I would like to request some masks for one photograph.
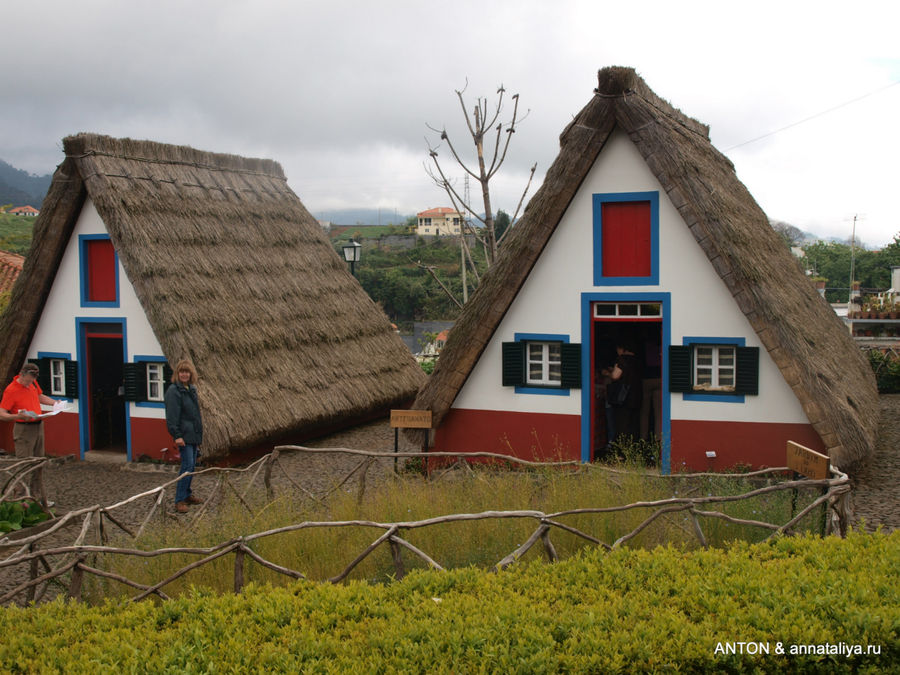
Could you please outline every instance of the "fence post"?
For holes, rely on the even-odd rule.
[[[244,556],[245,558],[243,538],[238,539],[238,545],[235,551],[234,582],[234,593],[237,594],[241,593],[244,582]]]
[[[69,599],[81,600],[81,592],[84,573],[81,564],[84,560],[84,556],[79,556],[73,568],[71,581],[68,589],[67,596]]]
[[[402,559],[401,548],[392,536],[389,540],[393,561],[396,573],[396,577],[398,580],[405,577],[405,567]]]

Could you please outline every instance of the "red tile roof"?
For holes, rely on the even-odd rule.
[[[448,215],[457,213],[458,212],[449,207],[436,207],[424,211],[417,214],[417,217],[440,217]]]

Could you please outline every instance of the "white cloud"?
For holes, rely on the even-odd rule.
[[[725,150],[900,80],[900,50],[895,35],[900,6],[887,2],[642,3],[638,5],[578,0],[476,2],[351,1],[204,0],[133,3],[104,0],[21,2],[5,7],[5,25],[33,29],[6,32],[0,46],[5,104],[0,109],[0,157],[31,172],[47,172],[61,160],[60,138],[73,132],[91,131],[184,144],[209,150],[270,157],[282,163],[292,186],[312,212],[340,206],[381,206],[409,213],[447,201],[424,173],[426,124],[446,127],[462,142],[462,123],[454,91],[468,83],[467,97],[492,96],[501,82],[531,111],[514,139],[505,176],[497,182],[498,202],[513,209],[528,167],[537,160],[539,180],[557,153],[559,132],[591,97],[597,69],[609,65],[633,65],[659,95],[711,127],[711,139]],[[886,244],[900,229],[893,202],[900,90],[897,86],[742,147],[727,151],[739,174],[769,216],[826,234],[849,236],[848,217],[865,212],[859,235],[870,244]]]

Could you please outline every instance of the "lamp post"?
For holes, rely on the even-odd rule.
[[[351,239],[348,243],[342,246],[343,253],[345,261],[349,263],[351,274],[355,276],[355,263],[360,260],[361,252],[361,244]]]

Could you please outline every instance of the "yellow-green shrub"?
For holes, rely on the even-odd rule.
[[[549,673],[564,672],[889,672],[900,659],[900,532],[889,535],[853,533],[847,538],[779,538],[763,544],[737,543],[726,549],[687,551],[673,547],[582,553],[555,565],[527,564],[499,574],[469,568],[445,572],[415,572],[395,584],[373,585],[357,582],[336,586],[303,581],[281,589],[253,586],[240,595],[218,595],[205,591],[163,603],[122,604],[110,602],[98,607],[57,602],[36,608],[0,610],[0,671],[13,673],[182,672],[457,672]],[[791,645],[877,645],[881,654],[865,656],[775,654],[778,644],[790,651]],[[770,654],[722,654],[722,645],[741,643],[769,644]]]

